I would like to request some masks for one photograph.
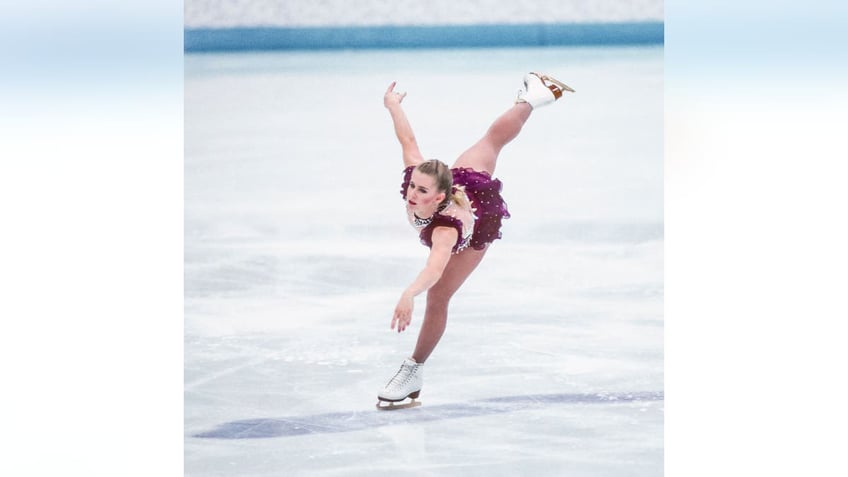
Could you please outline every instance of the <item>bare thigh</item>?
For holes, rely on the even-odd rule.
[[[526,103],[519,103],[512,106],[495,120],[480,140],[459,156],[453,167],[468,167],[478,171],[484,171],[493,175],[498,156],[503,147],[517,137],[525,123],[531,115],[532,107]]]
[[[464,250],[457,255],[453,255],[444,270],[440,279],[428,292],[428,303],[432,300],[447,302],[451,297],[460,287],[482,260],[488,248],[488,246],[482,250],[478,250],[470,248]]]
[[[488,138],[484,137],[459,156],[451,168],[465,167],[473,169],[477,171],[484,171],[493,177],[498,155],[501,148]]]

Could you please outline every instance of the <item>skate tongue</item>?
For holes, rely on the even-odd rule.
[[[410,358],[406,358],[404,361],[404,365],[411,366],[412,366],[421,365],[414,360],[415,359]]]

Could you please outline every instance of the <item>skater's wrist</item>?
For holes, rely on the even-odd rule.
[[[399,103],[390,103],[385,105],[385,106],[391,114],[403,113],[403,108],[401,104]]]
[[[401,297],[405,299],[413,299],[416,295],[416,293],[412,290],[408,288],[409,289],[404,290],[402,293]]]

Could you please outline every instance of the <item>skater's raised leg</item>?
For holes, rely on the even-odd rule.
[[[498,155],[503,147],[517,136],[532,112],[532,107],[527,103],[522,102],[514,105],[495,120],[481,139],[467,150],[460,155],[451,168],[467,167],[479,171],[484,171],[493,176]]]
[[[481,139],[462,154],[456,161],[452,167],[466,167],[481,171],[485,171],[493,175],[499,153],[503,147],[517,137],[526,122],[534,109],[552,103],[561,97],[564,91],[575,91],[568,86],[549,76],[535,73],[528,73],[524,79],[525,90],[520,91],[515,104],[495,120]]]

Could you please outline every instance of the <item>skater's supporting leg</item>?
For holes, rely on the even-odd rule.
[[[487,249],[477,250],[469,248],[456,255],[452,256],[438,282],[428,290],[424,321],[420,330],[416,347],[412,357],[417,363],[424,363],[432,352],[445,330],[449,300],[481,261]]]
[[[517,136],[532,112],[532,108],[529,104],[521,102],[514,105],[494,121],[482,139],[472,146],[459,157],[452,167],[468,167],[480,171],[485,171],[493,175],[498,155],[503,147]]]

